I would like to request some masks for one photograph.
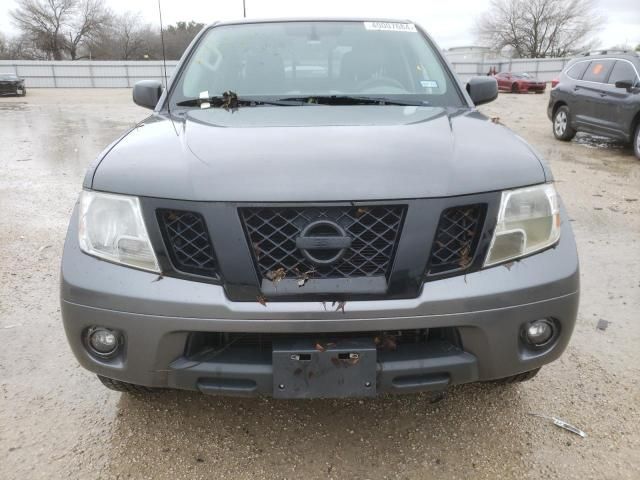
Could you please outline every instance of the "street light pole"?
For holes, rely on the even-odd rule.
[[[246,0],[243,0],[243,18],[246,18]]]

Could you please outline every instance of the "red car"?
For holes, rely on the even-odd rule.
[[[526,73],[499,72],[495,77],[498,83],[498,87],[500,91],[506,91],[514,93],[529,93],[527,92],[544,93],[546,86],[546,82],[540,81],[537,79]]]

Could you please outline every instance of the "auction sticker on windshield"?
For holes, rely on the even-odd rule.
[[[387,31],[410,32],[417,32],[415,25],[411,23],[401,23],[379,22],[364,22],[365,29],[368,30]]]

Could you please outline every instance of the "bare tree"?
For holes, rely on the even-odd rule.
[[[10,13],[14,23],[22,32],[30,36],[39,47],[50,58],[61,61],[63,54],[65,25],[70,19],[75,7],[75,0],[17,0],[18,7]]]
[[[0,56],[4,58],[27,59],[48,59],[61,60],[67,58],[74,60],[86,58],[116,60],[162,59],[162,52],[159,31],[150,24],[143,21],[139,13],[127,12],[117,15],[105,7],[105,0],[16,0],[17,8],[9,13],[21,32],[18,36],[0,39]],[[179,59],[189,44],[205,25],[201,23],[190,21],[167,26],[163,29],[167,59]]]
[[[0,59],[5,60],[44,60],[48,59],[47,54],[36,44],[30,36],[24,34],[10,37],[5,35],[0,34]]]
[[[43,52],[45,57],[56,60],[62,60],[66,52],[72,60],[79,58],[78,50],[80,46],[87,42],[107,25],[111,17],[110,11],[104,6],[104,0],[17,0],[17,8],[10,13],[14,23],[24,35],[29,36],[31,40]]]
[[[123,60],[129,60],[143,56],[148,50],[148,40],[151,30],[149,25],[142,24],[139,13],[135,15],[127,14],[123,14],[118,22],[118,26],[116,30],[117,36],[117,43],[120,53],[119,58]]]
[[[103,0],[82,0],[76,3],[74,10],[74,15],[66,32],[65,47],[69,54],[72,60],[85,57],[80,57],[78,53],[78,48],[97,36],[100,32],[108,27],[113,17],[111,13],[105,6]]]
[[[205,24],[192,21],[188,22],[180,21],[174,25],[170,25],[164,28],[164,38],[166,55],[168,59],[179,59],[195,36],[204,28]]]
[[[6,36],[1,32],[0,33],[0,59],[9,59],[9,49],[8,40]]]
[[[492,0],[488,11],[479,18],[477,28],[480,37],[485,43],[499,51],[507,47],[513,50],[516,56],[529,58],[562,57],[574,52],[592,47],[596,44],[591,37],[597,32],[604,20],[596,11],[594,0]]]
[[[143,23],[139,13],[127,12],[120,15],[115,16],[113,22],[108,28],[104,28],[98,35],[93,38],[89,44],[93,58],[125,60],[135,60],[155,56],[158,42],[158,33],[154,32],[150,24]]]

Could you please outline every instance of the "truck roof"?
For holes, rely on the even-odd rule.
[[[416,23],[408,19],[379,18],[373,17],[284,17],[280,18],[251,18],[228,20],[215,22],[210,26],[217,25],[253,24],[258,23],[272,23],[295,22],[376,22],[399,23]]]

